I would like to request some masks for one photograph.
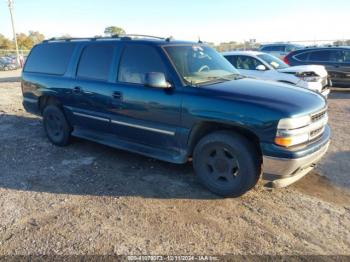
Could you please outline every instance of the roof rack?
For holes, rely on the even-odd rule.
[[[112,37],[117,38],[129,38],[130,40],[134,37],[135,38],[148,38],[153,39],[164,40],[168,42],[169,42],[175,39],[171,36],[167,37],[162,37],[150,35],[138,34],[119,34],[121,35],[115,34],[117,35],[112,35]]]
[[[54,37],[43,41],[43,43],[54,42],[65,42],[82,41],[86,40],[90,41],[109,40],[117,39],[118,40],[132,40],[134,36],[134,38],[148,38],[162,40],[169,42],[173,40],[172,36],[166,38],[162,37],[148,35],[136,34],[123,34],[117,35],[118,34],[107,37],[84,37],[72,38],[68,38]]]

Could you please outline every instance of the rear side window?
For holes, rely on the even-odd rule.
[[[77,77],[82,78],[94,79],[96,80],[107,81],[108,79],[113,59],[114,51],[114,47],[110,45],[90,45],[85,47],[81,56],[77,72]]]
[[[164,73],[166,76],[166,68],[160,56],[154,47],[150,46],[141,46],[131,45],[126,47],[123,53],[123,56],[121,60],[120,65],[118,76],[118,81],[123,82],[141,84],[145,84],[145,77],[147,73],[154,72]]]
[[[285,50],[285,46],[277,45],[279,46],[275,45],[277,46],[266,46],[261,49],[263,51],[277,51],[284,52]]]
[[[329,50],[321,50],[323,51],[318,51],[310,52],[309,59],[309,61],[322,62],[330,61],[330,57],[331,53]]]
[[[47,44],[42,44],[37,46],[33,48],[26,62],[24,70],[26,72],[43,73],[57,75],[63,75],[66,71],[72,55],[75,45],[74,43],[51,43]]]
[[[305,52],[298,54],[294,56],[297,60],[302,61],[306,61],[308,60],[309,52]]]
[[[285,47],[285,51],[288,52],[290,52],[300,49],[298,46],[290,45],[289,45]]]
[[[350,50],[345,50],[343,51],[344,55],[344,62],[349,63],[350,63]]]

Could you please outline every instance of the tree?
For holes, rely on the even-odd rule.
[[[4,36],[5,35],[0,34],[0,49],[14,49],[14,43],[9,39]]]
[[[334,42],[333,41],[333,45],[340,46],[344,46],[342,45],[349,46],[350,44],[350,40],[339,40]]]
[[[60,39],[66,39],[73,38],[70,34],[66,33],[67,34],[64,34],[59,37],[56,38]]]
[[[35,44],[37,44],[41,42],[45,39],[45,36],[37,31],[29,31],[29,33],[28,38]]]
[[[34,43],[33,39],[29,38],[25,33],[20,33],[16,35],[17,37],[18,48],[21,49],[27,50],[32,48],[34,44]]]
[[[22,33],[16,34],[17,38],[17,41],[19,49],[27,50],[31,49],[34,45],[39,43],[43,41],[45,38],[45,36],[39,32],[37,31],[29,31],[28,34]],[[0,41],[1,43],[1,39]]]
[[[108,26],[110,27],[106,27],[104,31],[104,34],[108,36],[119,35],[124,34],[126,33],[124,29],[120,27],[114,26]]]

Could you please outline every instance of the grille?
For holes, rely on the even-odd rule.
[[[316,113],[311,115],[312,124],[310,126],[309,137],[309,141],[311,142],[316,140],[320,137],[321,137],[324,132],[328,119],[327,112],[327,108],[324,109]]]
[[[328,81],[327,77],[323,77],[325,78],[322,78],[322,82],[320,83],[322,83],[322,87],[326,87],[328,83]]]
[[[326,109],[322,111],[314,114],[312,115],[311,116],[311,120],[312,122],[316,122],[324,118],[325,116],[326,118],[327,111]]]
[[[323,131],[324,131],[324,127],[321,127],[321,128],[314,130],[310,132],[310,140],[312,140],[322,135]]]

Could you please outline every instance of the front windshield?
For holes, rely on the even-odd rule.
[[[267,54],[259,54],[258,57],[260,58],[270,65],[275,69],[283,69],[289,67],[288,65],[281,60],[271,55]]]
[[[165,46],[164,49],[165,49],[177,70],[186,83],[193,85],[199,85],[219,81],[225,81],[232,80],[240,74],[226,59],[212,48],[197,44],[199,45],[181,45]]]

